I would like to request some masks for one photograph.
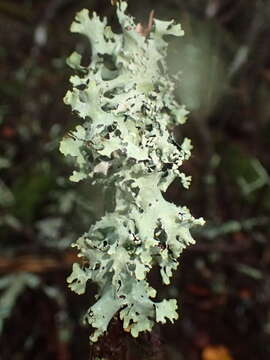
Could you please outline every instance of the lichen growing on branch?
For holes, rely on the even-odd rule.
[[[168,319],[173,322],[178,317],[176,299],[155,302],[156,290],[148,284],[147,275],[155,264],[159,265],[163,284],[169,284],[172,273],[178,266],[178,259],[183,249],[194,241],[190,234],[190,228],[195,225],[203,225],[203,218],[195,219],[185,206],[180,207],[166,201],[163,196],[169,185],[178,177],[184,188],[188,188],[191,179],[181,171],[181,164],[190,157],[192,146],[189,139],[184,139],[181,145],[177,144],[171,131],[174,126],[185,123],[187,112],[184,106],[178,104],[173,97],[174,85],[167,72],[166,63],[167,43],[164,39],[165,35],[183,36],[183,30],[172,21],[161,21],[153,18],[152,30],[143,35],[131,17],[125,13],[127,2],[117,2],[117,14],[122,30],[122,34],[115,34],[107,24],[106,17],[102,20],[94,13],[90,19],[88,10],[83,10],[76,15],[70,31],[85,35],[90,42],[92,53],[91,64],[87,67],[81,66],[81,56],[75,52],[68,58],[68,64],[78,73],[70,78],[73,89],[67,92],[64,101],[84,120],[75,130],[62,140],[60,150],[64,155],[73,157],[76,169],[69,179],[76,182],[89,178],[94,183],[102,184],[105,189],[111,187],[114,195],[113,210],[109,211],[73,244],[79,249],[79,256],[84,257],[84,265],[74,264],[72,273],[68,279],[69,287],[78,294],[84,293],[87,281],[90,280],[98,285],[97,301],[89,310],[85,319],[95,330],[91,337],[91,341],[96,341],[106,330],[111,319],[119,312],[124,327],[136,338],[141,331],[151,330],[155,322],[165,323]]]

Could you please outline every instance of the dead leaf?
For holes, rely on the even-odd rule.
[[[210,345],[210,346],[205,347],[202,352],[202,360],[233,360],[233,359],[228,349],[225,347],[221,345],[217,345],[217,346]]]

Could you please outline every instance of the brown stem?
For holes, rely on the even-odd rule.
[[[149,18],[147,27],[145,27],[140,23],[138,23],[136,27],[136,31],[143,36],[148,36],[151,31],[153,24],[154,14],[154,10],[151,10],[150,15],[149,13]]]
[[[60,270],[65,270],[71,267],[74,262],[79,262],[75,251],[65,251],[62,256],[44,255],[40,256],[35,254],[22,255],[11,258],[5,257],[0,257],[0,274],[3,274],[13,272],[22,272],[43,273]]]

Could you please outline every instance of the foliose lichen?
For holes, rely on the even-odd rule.
[[[90,307],[85,319],[95,330],[91,337],[91,341],[96,341],[106,330],[111,319],[119,312],[123,325],[136,338],[141,331],[151,330],[155,322],[165,323],[168,319],[173,322],[178,317],[176,299],[165,299],[160,302],[155,302],[156,290],[147,282],[147,275],[155,264],[159,266],[163,284],[169,284],[172,273],[178,266],[178,259],[183,249],[194,241],[190,233],[190,228],[204,223],[203,218],[195,219],[186,206],[180,207],[165,200],[163,194],[175,179],[179,178],[184,188],[188,188],[191,179],[181,171],[182,163],[190,157],[192,146],[190,140],[185,138],[181,145],[177,144],[171,131],[174,126],[185,123],[188,112],[183,105],[179,105],[174,98],[174,83],[168,75],[166,64],[167,43],[164,39],[165,35],[183,36],[183,30],[172,21],[153,20],[151,31],[143,36],[133,18],[125,13],[128,4],[121,0],[117,5],[117,16],[122,29],[122,34],[113,33],[105,17],[102,21],[94,12],[90,19],[88,10],[83,10],[77,14],[70,31],[86,36],[90,43],[92,54],[90,66],[81,66],[81,56],[75,52],[68,58],[68,63],[77,73],[69,79],[74,89],[67,92],[64,100],[83,121],[79,126],[61,141],[60,150],[64,155],[73,157],[76,169],[69,179],[75,182],[90,178],[93,183],[102,184],[104,188],[113,188],[114,199],[113,210],[108,212],[77,240],[74,246],[78,248],[80,257],[84,258],[84,265],[74,263],[72,273],[68,279],[69,287],[78,294],[85,293],[86,283],[90,280],[99,286],[95,304]]]

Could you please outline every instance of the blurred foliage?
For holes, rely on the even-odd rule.
[[[130,11],[142,24],[147,21],[150,10],[155,9],[156,18],[167,19],[174,18],[182,23],[186,36],[178,41],[171,40],[169,60],[172,75],[179,72],[176,93],[180,101],[188,104],[191,111],[188,124],[176,133],[180,140],[184,135],[193,139],[194,151],[192,159],[185,164],[185,171],[193,176],[192,191],[180,193],[175,186],[171,186],[166,196],[171,202],[188,204],[194,215],[203,215],[207,222],[196,245],[183,254],[181,269],[171,288],[161,288],[161,295],[178,296],[182,309],[182,315],[176,324],[166,327],[161,334],[164,358],[192,360],[210,358],[216,355],[239,360],[246,359],[267,360],[270,355],[270,290],[269,273],[270,261],[269,226],[270,196],[269,177],[270,163],[269,150],[270,128],[270,54],[268,45],[270,32],[270,3],[266,0],[245,1],[241,0],[146,0],[142,3],[130,1]],[[69,71],[64,59],[75,49],[83,55],[83,62],[88,63],[89,51],[87,42],[68,32],[75,12],[85,7],[105,15],[115,24],[114,10],[109,0],[0,0],[0,235],[1,239],[0,272],[0,321],[2,329],[0,351],[1,360],[18,359],[56,359],[67,360],[82,356],[87,359],[89,353],[88,334],[79,321],[89,300],[84,298],[79,299],[66,289],[65,279],[70,271],[69,245],[81,233],[87,230],[91,223],[104,213],[104,197],[99,188],[84,184],[72,184],[66,179],[71,170],[58,153],[59,140],[75,121],[61,101],[68,87]],[[161,286],[155,273],[151,279],[155,287]],[[145,340],[133,345],[139,349]]]

